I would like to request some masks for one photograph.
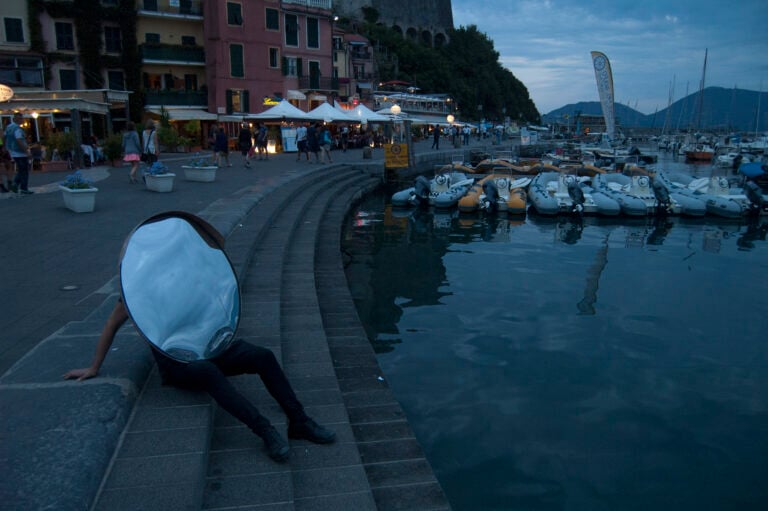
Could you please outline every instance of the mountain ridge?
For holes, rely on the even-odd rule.
[[[706,88],[701,92],[697,91],[674,102],[666,108],[655,113],[646,115],[624,104],[616,103],[615,108],[618,126],[625,128],[655,128],[669,132],[684,129],[697,129],[739,131],[768,131],[768,93],[735,88],[727,88],[711,86]],[[572,122],[578,111],[583,115],[603,115],[599,101],[570,103],[542,116],[542,124],[567,122],[564,116],[568,115]],[[703,93],[700,116],[698,112],[699,95]],[[756,128],[757,111],[760,105],[760,114],[759,123]]]

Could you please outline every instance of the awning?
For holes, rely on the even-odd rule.
[[[288,90],[286,95],[286,99],[293,100],[306,100],[306,95],[300,91],[296,90]]]
[[[358,88],[363,89],[372,89],[372,83],[370,82],[359,82],[356,84]]]
[[[106,103],[94,102],[76,98],[42,99],[26,99],[16,96],[7,102],[0,103],[0,112],[10,112],[14,111],[46,113],[76,110],[98,114],[105,115],[109,113],[110,105]]]
[[[312,94],[309,96],[310,100],[317,101],[327,101],[327,96],[318,94]]]
[[[218,116],[215,114],[199,109],[166,107],[165,110],[168,114],[171,121],[207,120],[217,120]],[[157,107],[153,107],[146,109],[150,112],[157,115],[161,115],[161,109]]]

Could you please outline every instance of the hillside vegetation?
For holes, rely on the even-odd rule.
[[[486,34],[479,32],[476,26],[460,27],[449,32],[449,43],[439,48],[432,48],[407,40],[397,31],[376,23],[377,14],[371,9],[366,12],[366,21],[363,26],[363,33],[370,41],[375,49],[380,81],[402,80],[420,88],[419,93],[448,93],[456,100],[459,110],[459,118],[466,120],[500,120],[505,117],[522,122],[539,123],[541,118],[524,84],[499,63],[499,53],[495,51],[493,43]]]

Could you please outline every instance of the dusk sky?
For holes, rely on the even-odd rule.
[[[593,50],[605,53],[611,64],[614,81],[615,101],[649,114],[667,107],[671,86],[674,79],[674,101],[698,90],[704,63],[705,49],[708,53],[705,85],[768,91],[768,0],[678,0],[670,1],[648,0],[643,2],[620,0],[451,0],[455,27],[474,25],[492,40],[502,65],[511,71],[527,88],[540,113],[544,114],[568,104],[583,101],[599,101],[590,54]]]

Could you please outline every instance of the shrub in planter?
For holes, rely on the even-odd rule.
[[[118,134],[113,134],[106,139],[103,144],[103,151],[106,159],[110,161],[114,166],[116,161],[120,160],[122,153],[122,136]]]

